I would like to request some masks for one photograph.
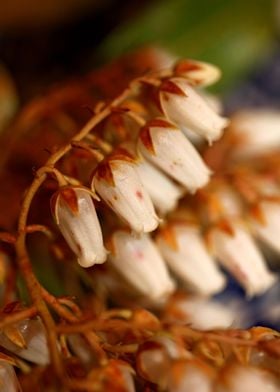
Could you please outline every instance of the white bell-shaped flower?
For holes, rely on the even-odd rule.
[[[160,168],[169,175],[187,188],[190,192],[194,192],[208,183],[210,175],[210,171],[196,150],[179,129],[164,119],[159,118],[151,121],[144,127],[140,130],[138,146],[141,154],[150,161]]]
[[[185,282],[195,291],[204,295],[210,295],[222,291],[226,282],[224,275],[220,271],[205,246],[197,227],[182,223],[174,223],[162,230],[158,237],[158,245],[161,253],[172,271]]]
[[[175,209],[177,205],[179,199],[182,195],[182,189],[172,181],[163,173],[154,166],[147,161],[143,160],[138,163],[137,167],[137,171],[144,186],[151,198],[154,205],[159,212],[163,215]]]
[[[100,163],[95,171],[92,182],[92,186],[109,207],[129,225],[132,230],[139,233],[146,232],[150,232],[156,229],[159,223],[159,219],[156,214],[151,198],[143,185],[137,172],[135,163],[124,155],[112,155]]]
[[[76,255],[78,259],[79,264],[84,267],[89,267],[95,264],[100,264],[105,262],[107,257],[107,253],[104,247],[101,228],[92,199],[92,197],[89,191],[83,188],[66,187],[60,189],[55,195],[52,201],[52,208],[53,214],[62,234],[69,246]]]
[[[138,237],[133,236],[125,230],[118,230],[112,235],[111,242],[112,252],[110,256],[110,260],[118,272],[133,286],[146,297],[155,302],[160,302],[167,298],[174,290],[174,283],[169,274],[166,266],[157,248],[148,235],[144,234]]]
[[[280,144],[280,110],[264,109],[256,108],[258,109],[250,109],[238,112],[232,117],[230,129],[237,137],[238,142],[235,150],[233,151],[234,155],[244,157],[250,157],[266,153],[272,152],[279,148]]]
[[[254,242],[253,239],[247,229],[240,223],[232,222],[231,225],[232,233],[228,233],[217,227],[211,232],[211,241],[214,253],[220,262],[239,282],[245,290],[248,296],[260,295],[273,285],[276,279],[276,278],[267,268],[264,258]]]
[[[22,358],[27,360],[33,363],[43,366],[49,364],[49,352],[46,338],[46,334],[45,329],[40,319],[28,319],[18,322],[15,326],[16,330],[24,344],[17,344],[8,337],[6,333],[0,333],[0,345],[6,349]]]
[[[191,84],[197,86],[201,86],[205,87],[211,85],[215,83],[219,80],[221,76],[221,72],[219,68],[212,64],[191,59],[185,59],[178,61],[174,68],[174,72],[176,76],[181,77],[187,80]]]
[[[168,119],[176,124],[181,128],[188,128],[193,131],[204,137],[209,143],[220,138],[224,128],[228,125],[229,120],[217,114],[203,98],[187,81],[182,78],[173,78],[163,82],[160,88],[159,95],[160,103],[162,111],[167,118]]]

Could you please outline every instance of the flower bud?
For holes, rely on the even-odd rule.
[[[44,366],[49,363],[49,352],[47,343],[45,330],[41,320],[37,319],[28,319],[18,322],[15,326],[20,336],[25,345],[20,345],[13,341],[4,333],[0,333],[0,345],[6,349],[22,358],[39,365]]]
[[[161,118],[150,121],[147,125],[141,129],[139,137],[139,148],[142,155],[184,186],[191,192],[195,192],[199,188],[205,186],[209,180],[210,175],[210,171],[204,163],[200,156],[193,146],[182,133],[181,131],[172,124]]]
[[[279,130],[280,126],[280,111],[276,110],[257,108],[259,109],[251,109],[238,112],[232,117],[230,129],[237,137],[238,144],[234,152],[235,156],[250,157],[274,151],[280,146],[280,134]]]
[[[123,230],[119,230],[113,233],[111,240],[112,252],[110,256],[110,261],[122,276],[140,292],[153,301],[158,302],[164,299],[174,291],[174,284],[169,275],[167,268],[156,247],[148,235],[144,234],[138,237],[131,236],[130,233]]]
[[[219,68],[209,63],[203,62],[198,61],[190,59],[183,59],[176,64],[174,68],[174,72],[176,76],[181,77],[187,80],[191,84],[198,86],[202,86],[206,87],[215,83],[219,80],[221,76],[221,72]]]
[[[229,122],[226,118],[219,116],[199,94],[199,93],[194,90],[187,81],[182,78],[173,78],[166,81],[164,81],[160,87],[159,95],[160,103],[162,111],[167,118],[168,119],[176,124],[181,128],[188,128],[207,139],[209,143],[220,138],[222,134],[223,129],[227,126]]]
[[[245,290],[248,296],[260,295],[273,285],[276,279],[276,277],[267,269],[265,261],[262,255],[258,249],[248,231],[240,224],[234,223],[231,225],[232,233],[226,232],[219,228],[213,229],[210,237],[214,253],[220,262],[239,282]]]
[[[21,389],[18,382],[16,374],[14,370],[13,366],[12,366],[6,362],[1,360],[0,363],[0,392],[19,392],[22,390]]]
[[[102,233],[100,225],[90,193],[84,188],[66,187],[60,189],[52,200],[52,206],[53,214],[62,234],[72,251],[77,255],[79,264],[83,267],[89,267],[95,264],[100,264],[105,262],[107,257],[106,251],[103,245]]]
[[[219,292],[225,287],[225,278],[219,270],[211,257],[204,244],[197,228],[184,223],[174,223],[161,231],[158,237],[158,245],[164,258],[173,272],[196,291],[205,295],[211,295]]]
[[[159,220],[156,214],[151,200],[139,177],[134,163],[124,156],[112,156],[106,159],[99,164],[94,174],[92,186],[106,203],[136,232],[140,233],[154,231],[158,225]]]
[[[233,364],[226,367],[222,372],[216,384],[216,392],[253,392],[265,392],[263,391],[275,392],[279,391],[279,386],[274,378],[270,373],[260,369],[254,367],[246,366],[242,366],[237,364]]]
[[[182,194],[182,189],[173,182],[159,170],[151,164],[143,160],[137,166],[137,171],[144,186],[151,198],[154,205],[159,212],[163,215],[175,209],[177,205],[178,200]]]

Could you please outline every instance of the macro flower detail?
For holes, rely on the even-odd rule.
[[[183,190],[171,180],[163,173],[153,165],[145,160],[141,160],[137,165],[137,170],[141,180],[144,186],[149,194],[156,209],[163,215],[175,209],[177,205],[179,198],[182,196]]]
[[[90,192],[84,188],[66,187],[61,189],[53,196],[51,204],[53,214],[57,224],[60,228],[61,232],[69,246],[76,255],[78,259],[78,263],[83,267],[90,267],[95,264],[101,264],[105,262],[107,257],[107,253],[104,247],[102,234],[100,225],[92,199]]]
[[[219,261],[239,282],[242,285],[248,296],[260,295],[275,283],[277,277],[267,269],[265,261],[261,253],[255,244],[250,234],[242,224],[232,223],[231,226],[232,230],[231,234],[215,227],[212,231],[210,240],[213,248],[213,251]]]
[[[110,261],[119,273],[133,286],[140,292],[153,301],[158,302],[164,301],[175,289],[174,283],[169,274],[165,264],[161,256],[153,242],[146,233],[138,237],[133,237],[128,232],[121,230],[117,230],[113,235],[110,242],[111,244],[112,251],[110,255]]]
[[[157,227],[159,222],[153,204],[149,195],[142,183],[138,174],[135,163],[125,155],[114,155],[99,163],[95,171],[92,182],[92,188],[95,189],[100,196],[115,212],[119,216],[128,224],[131,229],[138,233],[154,231]]]
[[[229,120],[217,114],[199,94],[184,78],[172,78],[162,83],[159,90],[159,96],[161,109],[167,119],[174,123],[184,131],[184,128],[188,128],[202,136],[210,143],[220,138],[225,127],[229,124]]]
[[[0,334],[0,345],[9,351],[17,355],[22,358],[39,365],[44,366],[49,363],[49,352],[45,333],[45,329],[40,319],[27,319],[18,323],[13,328],[15,329],[10,336],[5,332]],[[19,336],[20,340],[11,339],[14,336]]]
[[[163,256],[170,268],[181,280],[185,282],[194,290],[199,293],[206,295],[211,295],[219,292],[224,288],[226,281],[225,277],[219,270],[215,262],[209,254],[199,233],[198,228],[187,224],[187,223],[170,224],[161,231],[158,236],[157,241],[160,250]]]
[[[184,59],[177,62],[174,67],[174,72],[175,76],[184,78],[191,84],[195,86],[201,86],[206,87],[215,83],[219,80],[221,76],[221,72],[219,68],[212,64],[191,59]]]
[[[140,153],[148,160],[163,170],[167,174],[184,186],[192,193],[204,186],[208,183],[210,175],[210,171],[196,150],[179,129],[169,122],[164,119],[159,118],[150,121],[140,130],[138,145]]]

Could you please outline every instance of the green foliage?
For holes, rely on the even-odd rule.
[[[154,2],[140,15],[135,19],[121,26],[109,36],[100,49],[100,53],[105,61],[118,56],[123,53],[143,45],[158,45],[167,49],[181,57],[189,57],[212,62],[220,66],[224,74],[223,80],[218,86],[218,91],[223,91],[231,86],[248,72],[252,66],[260,62],[273,47],[274,27],[273,0],[163,0]]]

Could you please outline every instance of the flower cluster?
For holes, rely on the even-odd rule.
[[[0,232],[0,240],[16,247],[8,256],[0,250],[0,280],[4,282],[3,294],[5,306],[0,314],[0,390],[15,392],[20,389],[13,367],[19,367],[20,383],[24,390],[35,390],[41,381],[51,391],[56,383],[74,391],[153,391],[232,392],[270,389],[274,392],[279,391],[279,333],[267,328],[237,329],[243,327],[242,310],[237,303],[226,306],[210,298],[224,289],[228,283],[224,269],[239,282],[248,297],[261,295],[274,285],[276,277],[265,260],[263,249],[279,252],[280,191],[279,182],[280,112],[268,110],[248,110],[234,114],[229,120],[221,115],[221,106],[201,89],[219,80],[220,72],[215,66],[194,60],[182,60],[163,71],[156,71],[132,80],[127,88],[110,103],[99,102],[92,110],[94,114],[79,132],[75,133],[81,124],[80,116],[72,110],[67,100],[71,94],[66,88],[66,105],[62,103],[64,94],[58,94],[52,108],[48,106],[44,116],[54,115],[54,123],[63,134],[71,133],[70,141],[54,152],[39,170],[24,197],[16,236]],[[26,244],[26,236],[36,232],[44,232],[50,240],[50,256],[60,261],[57,269],[70,293],[79,298],[81,307],[69,296],[56,297],[44,288],[34,274]],[[43,186],[43,198],[51,193],[51,211],[59,231],[54,230],[49,216],[43,224],[29,224],[29,211],[34,200],[41,206],[39,187]],[[19,270],[23,276],[30,295],[31,306],[21,305],[14,296],[16,277],[11,260],[16,253]],[[26,111],[20,120],[32,128],[44,117],[43,105],[41,101],[35,110]],[[42,265],[49,260],[42,249],[33,252],[42,255]],[[154,313],[147,311],[144,307],[152,308]],[[45,215],[41,208],[39,216]]]

